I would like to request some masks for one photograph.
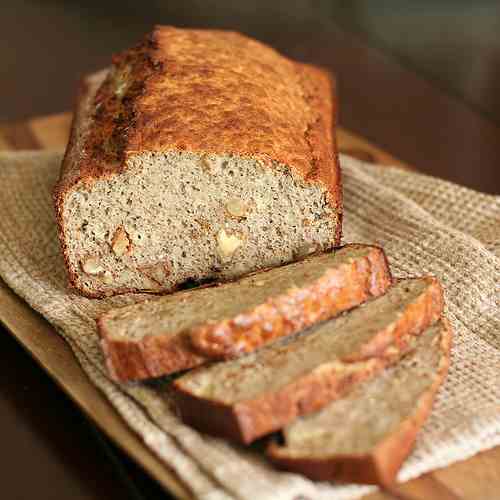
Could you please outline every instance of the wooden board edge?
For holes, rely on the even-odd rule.
[[[193,499],[192,495],[176,474],[148,448],[137,434],[132,430],[102,393],[90,380],[79,364],[70,347],[45,319],[37,313],[23,300],[14,293],[4,282],[0,279],[0,321],[22,346],[25,350],[100,430],[106,434],[115,444],[140,464],[152,477],[177,498],[182,499]]]

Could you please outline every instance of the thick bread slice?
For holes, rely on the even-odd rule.
[[[313,324],[333,317],[385,292],[391,283],[391,276],[383,250],[377,247],[360,245],[348,245],[333,252],[307,258],[299,262],[261,272],[237,281],[213,287],[183,292],[159,298],[155,300],[109,311],[98,319],[98,327],[109,373],[115,380],[124,381],[160,376],[200,365],[210,357],[228,358],[252,351],[278,338],[295,333]]]
[[[91,75],[82,83],[71,134],[54,198],[62,250],[71,284],[85,295],[95,297],[135,291],[168,292],[187,280],[231,279],[256,270],[291,262],[311,252],[329,250],[340,243],[342,207],[339,167],[334,137],[335,108],[332,79],[325,71],[288,60],[271,48],[235,32],[179,29],[159,25],[141,43],[113,58],[112,69]]]
[[[341,396],[354,385],[372,376],[384,367],[398,359],[411,342],[412,337],[417,335],[440,317],[443,308],[442,289],[435,277],[400,280],[384,295],[370,301],[338,318],[322,324],[294,337],[285,339],[239,359],[196,369],[176,380],[174,385],[179,413],[186,422],[204,431],[246,443],[285,426],[299,416],[316,411]]]
[[[336,480],[387,485],[393,482],[398,471],[414,444],[417,434],[430,412],[435,395],[446,375],[449,365],[452,334],[449,323],[445,319],[430,327],[417,339],[415,348],[394,366],[387,369],[375,378],[359,385],[343,399],[336,401],[318,413],[299,419],[284,430],[285,446],[271,443],[267,454],[275,464],[284,469],[300,473],[316,480]]]

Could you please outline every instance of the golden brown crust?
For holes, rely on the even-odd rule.
[[[93,99],[93,125],[85,142],[85,154],[78,166],[79,174],[72,181],[86,179],[90,180],[121,170],[126,157],[142,151],[190,151],[204,153],[230,153],[260,158],[265,164],[274,161],[288,165],[310,182],[321,181],[329,190],[334,201],[339,198],[338,181],[339,172],[334,132],[337,112],[334,100],[334,81],[326,70],[288,60],[270,47],[237,33],[217,30],[186,30],[158,25],[140,44],[114,57],[113,68]],[[118,82],[128,81],[119,97],[115,91],[121,86]]]
[[[110,375],[114,380],[122,382],[152,378],[188,369],[200,365],[208,360],[201,356],[192,349],[187,336],[180,335],[172,338],[165,336],[147,336],[142,341],[136,342],[114,338],[110,336],[102,334],[105,329],[102,325],[102,321],[97,319],[98,329],[101,333],[101,346],[105,357],[107,370]]]
[[[285,294],[271,298],[253,309],[232,318],[199,326],[175,336],[168,332],[163,335],[147,336],[139,341],[115,339],[106,326],[106,318],[113,310],[102,315],[96,322],[109,373],[114,379],[122,382],[169,374],[203,364],[213,357],[233,357],[250,352],[278,338],[295,333],[320,321],[334,317],[342,312],[357,306],[369,299],[383,294],[391,284],[392,280],[385,254],[381,248],[369,245],[370,251],[365,257],[355,258],[349,263],[330,270],[308,287],[292,290]],[[346,247],[358,248],[362,245],[353,244]],[[222,343],[214,342],[220,335]]]
[[[407,347],[411,335],[417,335],[440,318],[443,309],[442,290],[438,281],[432,277],[426,277],[429,285],[421,298],[410,307],[390,326],[378,332],[368,344],[368,351],[373,353],[373,357],[368,358],[364,349],[346,359],[338,360],[345,363],[340,369],[337,363],[332,363],[302,377],[272,393],[266,393],[259,397],[232,405],[220,403],[193,393],[182,384],[182,377],[173,383],[178,410],[181,416],[186,422],[204,432],[217,435],[248,444],[258,438],[282,428],[299,416],[314,412],[341,396],[354,385],[374,375],[387,366],[397,360]],[[358,361],[364,362],[363,370],[349,369]]]
[[[281,337],[287,336],[305,329],[314,324],[334,317],[343,312],[359,305],[369,299],[383,294],[389,287],[392,281],[385,254],[381,248],[372,247],[366,256],[329,270],[318,280],[307,287],[290,290],[285,294],[270,298],[259,306],[236,317],[202,325],[193,329],[191,333],[191,341],[197,351],[208,357],[218,359],[229,359],[252,351]]]
[[[338,149],[336,141],[336,132],[338,112],[337,105],[336,85],[334,77],[327,71],[321,68],[303,64],[297,64],[297,70],[300,77],[300,83],[305,93],[306,99],[312,109],[317,109],[317,118],[309,124],[305,134],[306,140],[310,148],[311,154],[310,162],[311,168],[305,179],[312,181],[319,181],[328,187],[331,205],[337,207],[338,213],[337,231],[335,237],[336,244],[340,244],[341,236],[343,212],[341,172],[338,157]]]
[[[271,461],[280,468],[302,474],[314,480],[329,481],[334,480],[387,486],[394,482],[397,473],[414,445],[418,431],[423,425],[431,411],[435,396],[445,378],[449,368],[452,339],[452,331],[449,322],[443,317],[443,328],[440,347],[442,354],[436,376],[431,386],[419,400],[415,412],[401,423],[397,429],[374,449],[372,453],[354,455],[344,455],[326,456],[322,458],[292,455],[287,453],[287,448],[272,442],[268,447],[267,454]]]
[[[364,370],[346,373],[334,369],[317,373],[310,374],[287,386],[281,391],[267,394],[255,399],[232,405],[199,397],[174,381],[176,407],[183,421],[201,431],[210,434],[223,437],[239,443],[248,444],[259,438],[282,428],[299,416],[316,411],[328,402],[341,397],[353,386],[374,375],[388,364],[381,357],[367,362]]]
[[[403,317],[399,318],[398,323],[398,328],[393,330],[389,329],[379,334],[370,342],[362,346],[361,350],[352,354],[343,360],[347,362],[356,362],[371,358],[380,355],[389,346],[402,340],[402,336],[419,334],[424,331],[427,327],[439,319],[444,307],[444,300],[442,287],[439,281],[435,277],[429,276],[424,278],[428,284],[426,293],[421,295],[416,301],[408,306]]]
[[[69,262],[65,240],[62,213],[65,195],[77,183],[91,183],[100,178],[117,174],[125,168],[127,158],[145,151],[185,151],[220,154],[229,153],[258,159],[271,168],[276,163],[288,165],[300,177],[309,182],[322,184],[328,194],[328,201],[337,213],[336,235],[332,235],[332,246],[339,245],[341,236],[342,202],[340,174],[334,130],[337,112],[335,105],[333,79],[325,70],[290,61],[268,46],[234,32],[211,30],[189,30],[157,25],[152,33],[136,46],[114,57],[112,68],[96,92],[85,79],[81,87],[71,133],[54,199],[62,249],[72,284],[87,296],[102,297],[104,293],[83,288]]]
[[[83,79],[80,83],[77,93],[75,111],[71,123],[69,140],[62,163],[60,175],[58,183],[54,186],[53,198],[55,214],[61,251],[67,271],[70,286],[77,288],[78,279],[75,271],[70,264],[64,226],[63,215],[63,210],[64,194],[74,182],[74,177],[78,176],[78,170],[77,163],[73,157],[75,151],[79,146],[78,142],[81,124],[84,119],[83,115],[85,111],[84,101],[89,92],[89,85],[87,80]]]

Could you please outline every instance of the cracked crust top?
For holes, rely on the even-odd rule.
[[[56,196],[80,180],[89,181],[121,170],[128,156],[145,151],[189,151],[205,153],[229,153],[258,158],[268,165],[277,162],[288,165],[307,181],[323,183],[329,192],[331,204],[341,211],[340,177],[333,129],[336,112],[333,96],[333,80],[325,70],[290,61],[271,48],[235,32],[208,30],[188,30],[158,25],[140,44],[114,57],[112,67],[91,104],[91,122],[85,137],[80,139],[81,151],[77,159],[69,152],[73,138],[68,148]]]

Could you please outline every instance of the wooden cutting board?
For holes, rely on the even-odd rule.
[[[93,421],[104,432],[172,494],[179,498],[191,498],[190,494],[171,471],[149,451],[139,438],[133,433],[102,394],[91,384],[67,345],[45,320],[20,299],[0,280],[0,320],[5,326],[56,382]],[[500,446],[487,452],[481,453],[470,459],[425,475],[418,479],[394,486],[389,490],[367,496],[364,500],[491,500],[500,500]],[[71,117],[69,113],[45,117],[35,118],[24,122],[0,125],[0,150],[41,149],[60,149],[66,147]],[[339,150],[364,160],[410,168],[405,164],[360,137],[340,128],[338,132]]]

